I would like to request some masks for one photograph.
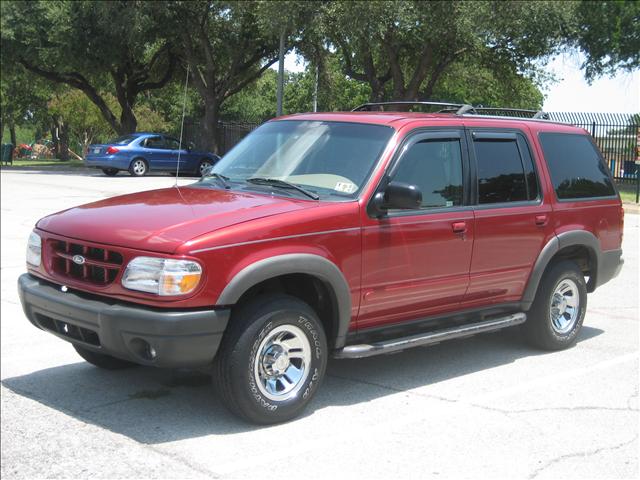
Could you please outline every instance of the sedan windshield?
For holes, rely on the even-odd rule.
[[[386,126],[339,122],[283,120],[264,124],[245,138],[216,164],[212,172],[223,176],[230,182],[243,182],[249,185],[269,185],[273,187],[286,187],[285,182],[301,187],[308,193],[323,195],[336,195],[353,197],[362,187],[393,133],[393,129]]]

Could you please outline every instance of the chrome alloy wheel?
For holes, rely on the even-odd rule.
[[[209,161],[202,161],[199,166],[199,172],[200,176],[203,176],[205,171],[212,166],[212,163]]]
[[[550,310],[551,321],[553,329],[556,333],[565,334],[570,331],[574,326],[579,314],[579,292],[578,287],[574,281],[570,279],[563,279],[557,285],[553,293],[551,301]]]
[[[254,362],[254,372],[256,383],[261,393],[270,400],[279,401],[285,401],[296,396],[304,384],[309,374],[311,359],[311,345],[305,333],[295,325],[281,325],[272,330],[262,341],[258,349]]]
[[[132,168],[133,172],[137,175],[143,175],[146,171],[147,168],[145,162],[142,160],[135,160],[132,166]]]

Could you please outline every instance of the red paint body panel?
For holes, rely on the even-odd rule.
[[[50,239],[73,239],[103,248],[117,248],[126,262],[135,256],[146,255],[195,259],[203,265],[204,276],[197,290],[184,298],[159,297],[122,288],[119,277],[110,285],[102,287],[69,282],[56,275],[47,264],[28,271],[50,281],[116,299],[162,308],[189,308],[215,305],[224,288],[243,267],[272,256],[294,253],[316,254],[331,261],[340,269],[349,286],[352,300],[352,329],[379,326],[429,315],[520,299],[541,249],[557,234],[569,230],[585,230],[593,233],[600,241],[603,250],[620,249],[622,219],[619,199],[570,202],[557,202],[536,136],[542,131],[583,132],[574,127],[549,123],[438,114],[360,112],[293,115],[279,120],[322,120],[390,125],[396,131],[357,201],[327,202],[210,188],[182,187],[143,192],[104,200],[53,214],[38,222],[37,228],[46,242]],[[539,204],[505,208],[479,208],[471,206],[450,212],[371,218],[365,209],[400,141],[416,127],[468,127],[518,128],[529,140],[544,197]],[[460,223],[465,222],[465,232],[460,231]]]

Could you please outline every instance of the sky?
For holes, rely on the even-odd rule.
[[[629,73],[621,72],[612,78],[605,77],[595,80],[590,86],[584,78],[583,73],[580,69],[580,57],[575,54],[563,54],[554,58],[547,64],[546,69],[555,75],[557,82],[550,84],[543,92],[545,96],[543,110],[550,112],[598,112],[621,113],[640,113],[640,71]],[[297,55],[291,53],[285,56],[285,69],[294,72],[300,72],[304,70],[306,65]],[[277,69],[277,62],[272,68]]]

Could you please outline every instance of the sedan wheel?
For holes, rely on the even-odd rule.
[[[148,169],[147,163],[142,159],[135,159],[131,164],[129,170],[130,174],[134,176],[143,176],[147,173]]]
[[[198,172],[199,176],[203,176],[204,174],[213,164],[210,160],[205,160],[200,161]]]

